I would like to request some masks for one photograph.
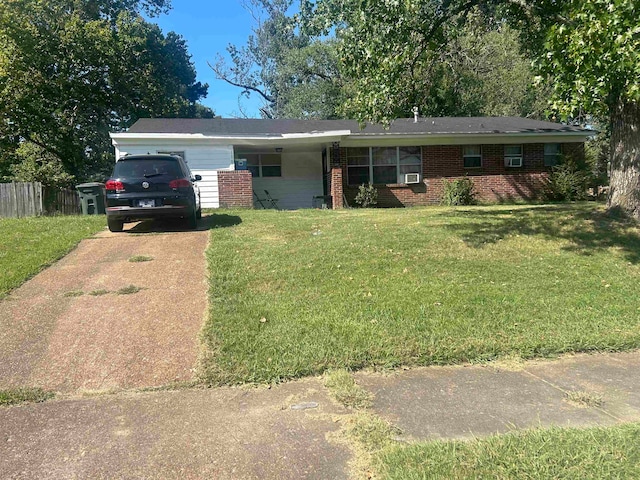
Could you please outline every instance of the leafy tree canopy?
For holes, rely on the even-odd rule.
[[[138,12],[143,10],[151,15],[166,11],[170,5],[167,0],[95,0],[91,1],[47,0],[8,0],[0,3],[0,111],[2,118],[0,125],[0,160],[8,171],[7,164],[25,159],[24,155],[14,154],[23,142],[39,146],[48,165],[52,156],[58,159],[65,172],[81,179],[90,177],[108,169],[112,160],[109,131],[125,129],[141,116],[212,116],[213,112],[197,104],[198,100],[206,95],[208,87],[196,81],[195,74],[184,40],[173,32],[164,36],[157,25],[145,21]]]
[[[294,0],[248,0],[244,5],[251,13],[256,23],[245,46],[230,45],[227,49],[230,59],[229,63],[218,53],[217,61],[211,66],[218,78],[240,88],[243,96],[258,95],[263,101],[262,116],[268,118],[336,118],[338,105],[342,102],[343,82],[340,74],[335,42],[329,39],[310,36],[299,31],[296,18],[287,14]]]

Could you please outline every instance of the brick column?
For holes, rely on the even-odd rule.
[[[332,144],[331,167],[331,183],[332,209],[339,209],[344,208],[343,197],[344,190],[343,189],[343,172],[341,162],[340,145],[338,141]]]
[[[218,182],[220,207],[225,208],[253,208],[252,173],[247,170],[242,171],[218,171]]]

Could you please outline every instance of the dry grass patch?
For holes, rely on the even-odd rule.
[[[604,401],[603,396],[598,394],[584,391],[570,391],[565,393],[565,399],[570,402],[576,405],[586,407],[601,407],[604,405]]]
[[[328,389],[330,393],[338,402],[347,407],[358,409],[364,409],[372,406],[373,394],[364,389],[357,384],[351,373],[345,370],[335,370],[328,372],[325,376],[325,385]]]
[[[130,257],[128,261],[134,263],[148,262],[153,260],[153,257],[144,255],[137,255]]]
[[[127,295],[134,294],[139,292],[143,289],[142,288],[134,285],[128,285],[130,286],[123,287],[116,291],[117,296],[118,295]]]
[[[97,290],[90,291],[88,294],[92,296],[102,296],[111,293],[109,290],[103,289],[95,289]]]

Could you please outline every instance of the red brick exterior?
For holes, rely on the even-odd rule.
[[[245,171],[218,171],[219,202],[221,207],[226,208],[240,207],[241,208],[253,208],[252,173],[246,169]]]
[[[332,198],[332,209],[340,209],[344,207],[344,188],[346,181],[346,172],[343,160],[345,158],[343,149],[339,149],[339,144],[335,143],[332,147],[330,184],[330,194]]]
[[[385,207],[416,206],[440,203],[443,192],[443,180],[453,180],[467,176],[473,180],[478,200],[483,201],[494,202],[520,200],[533,200],[541,197],[552,168],[544,166],[544,144],[523,144],[523,166],[519,168],[510,168],[504,166],[504,145],[482,145],[482,168],[464,168],[463,157],[463,146],[444,145],[440,146],[422,146],[422,169],[423,179],[420,183],[411,185],[397,184],[374,185],[378,191],[378,206]],[[346,149],[342,148],[340,152],[344,193],[348,201],[352,206],[359,187],[347,185]],[[584,156],[584,144],[580,143],[562,144],[562,153]]]

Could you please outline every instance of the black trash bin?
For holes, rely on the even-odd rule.
[[[104,214],[106,213],[105,202],[105,187],[104,183],[92,182],[77,185],[76,188],[79,194],[82,212],[83,215],[93,215]]]

